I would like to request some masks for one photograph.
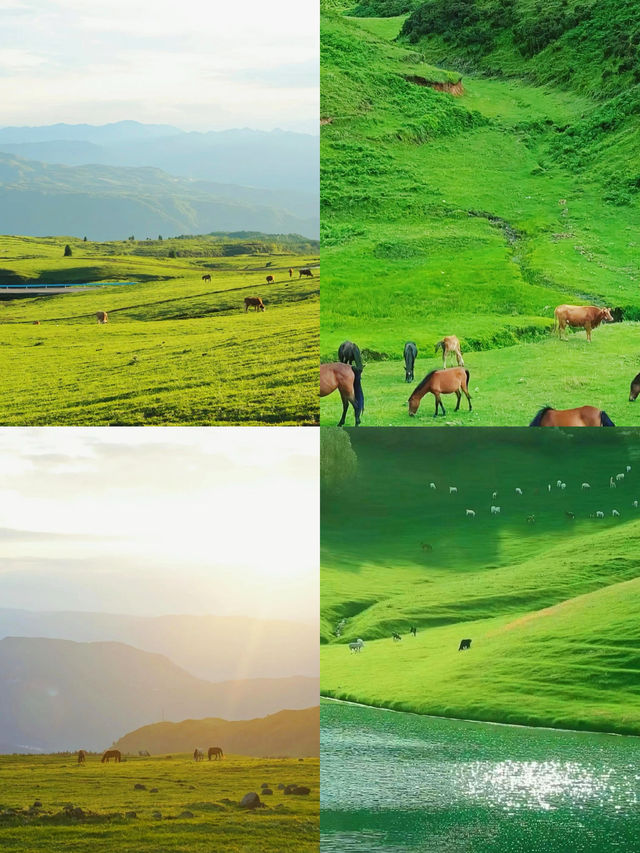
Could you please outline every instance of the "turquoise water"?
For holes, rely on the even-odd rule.
[[[431,718],[334,703],[323,703],[321,710],[321,846],[322,853],[379,853],[562,853],[637,853],[640,849],[640,738],[493,725]]]

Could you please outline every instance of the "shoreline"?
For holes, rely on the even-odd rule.
[[[549,726],[534,726],[523,724],[482,720],[460,717],[447,716],[409,711],[402,711],[382,706],[377,706],[355,701],[338,699],[321,693],[319,699],[340,704],[349,705],[390,713],[403,714],[440,720],[488,725],[549,731],[556,732],[568,732],[589,735],[601,735],[605,736],[638,738],[640,735],[585,729],[562,728]]]

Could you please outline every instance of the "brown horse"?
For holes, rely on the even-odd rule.
[[[457,404],[454,411],[459,410],[462,393],[467,397],[470,412],[472,409],[471,398],[468,392],[469,371],[462,367],[456,367],[431,371],[419,384],[413,392],[408,401],[410,416],[414,416],[418,409],[422,398],[425,394],[430,392],[434,395],[436,403],[434,417],[438,415],[438,408],[441,408],[443,417],[446,413],[441,398],[441,394],[455,393],[457,397]]]
[[[112,757],[116,763],[121,763],[121,752],[116,749],[110,749],[105,751],[101,759],[101,763],[108,763]]]
[[[356,426],[360,425],[360,417],[364,407],[364,400],[359,371],[346,364],[339,362],[320,364],[320,397],[328,396],[336,390],[340,393],[343,405],[343,411],[338,426],[344,426],[349,403],[353,406]]]
[[[293,269],[291,268],[289,268],[290,269],[288,271],[290,279],[293,275]]]
[[[78,764],[85,764],[86,762],[86,754],[85,750],[81,749],[79,749],[77,754],[78,758]]]
[[[616,426],[605,412],[593,406],[583,406],[578,408],[566,410],[557,410],[547,407],[541,408],[528,426],[584,426],[590,427],[603,426]]]
[[[218,747],[209,747],[208,752],[208,760],[211,760],[213,754],[214,758],[215,756],[215,760],[222,759],[223,757],[223,752],[222,748]]]
[[[457,337],[453,335],[446,336],[435,345],[435,353],[439,348],[442,349],[443,361],[443,368],[446,368],[446,362],[448,354],[451,353],[455,354],[458,366],[464,366],[464,362],[461,354],[460,343]]]
[[[102,311],[98,311],[95,316],[96,316],[98,324],[106,324],[108,321],[108,316],[107,312]]]

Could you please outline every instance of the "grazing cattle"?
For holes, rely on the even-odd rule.
[[[34,321],[33,320],[33,325],[40,325],[40,321],[36,321],[38,320]]]
[[[202,280],[206,282],[211,282],[211,275],[209,274],[205,274],[202,276]]]
[[[434,353],[435,351],[437,354],[438,349],[442,349],[443,368],[446,368],[446,361],[448,353],[453,353],[456,358],[458,366],[464,367],[464,363],[461,352],[458,338],[453,335],[449,336],[446,336],[435,345]]]
[[[445,409],[441,399],[442,394],[456,393],[457,403],[454,411],[459,411],[462,393],[467,397],[470,412],[472,409],[471,398],[468,392],[469,371],[462,367],[430,371],[414,390],[408,401],[409,415],[414,416],[418,409],[422,398],[429,392],[433,394],[435,399],[435,409],[434,418],[438,413],[438,408],[442,409],[442,416],[446,415]]]
[[[623,480],[625,475],[622,473],[620,473],[616,475],[616,480],[619,481]]]
[[[491,514],[494,515],[500,514],[501,510],[501,506],[491,506]]]
[[[211,760],[212,756],[214,756],[215,760],[220,760],[224,757],[222,748],[218,747],[209,747],[208,752],[208,760]]]
[[[615,426],[605,411],[600,410],[592,406],[584,406],[567,410],[556,410],[548,406],[539,410],[529,426],[534,427],[538,426],[553,427],[571,426],[584,427],[604,426],[609,427]]]
[[[605,517],[604,512],[601,511],[597,511],[595,517],[598,518],[603,518]]]
[[[107,763],[113,758],[116,763],[121,763],[121,752],[116,749],[110,749],[105,751],[101,759],[101,763]]]
[[[474,510],[470,509],[466,509],[466,516],[469,517],[475,518],[476,514]]]
[[[359,370],[341,362],[320,364],[320,397],[328,396],[336,390],[340,393],[343,406],[343,411],[338,426],[344,426],[349,404],[353,406],[356,426],[360,424],[361,415],[364,409],[364,397]]]
[[[581,488],[582,490],[586,490],[591,488],[589,483],[585,482],[581,484]]]
[[[266,277],[266,281],[269,285],[270,284],[274,283],[274,278],[271,274]]]
[[[85,764],[86,762],[86,754],[85,750],[81,749],[77,752],[78,764]]]
[[[470,639],[461,639],[458,651],[470,649],[472,640]]]
[[[565,511],[565,513],[566,517],[570,520],[575,520],[575,514],[571,512],[567,511]]]
[[[106,324],[108,321],[108,317],[107,312],[102,311],[98,311],[95,316],[96,316],[98,325],[99,324]]]
[[[405,381],[408,382],[413,381],[414,377],[414,363],[418,353],[416,344],[413,342],[406,342],[404,348],[405,376]]]
[[[430,484],[430,489],[436,490],[436,484],[432,482]]]
[[[313,277],[313,275],[312,270],[308,268],[304,268],[299,270],[299,279],[303,276],[309,277]]]
[[[401,641],[402,637],[398,633],[395,632],[392,634],[392,638],[394,642]]]
[[[358,638],[355,642],[349,643],[349,648],[351,653],[360,653],[365,644],[362,639]]]
[[[428,553],[432,552],[433,548],[432,547],[429,543],[422,543],[421,548],[423,552],[428,552]]]
[[[523,494],[523,492],[521,488],[517,487],[515,489],[515,493],[518,495],[522,496]]]
[[[265,311],[265,307],[260,297],[244,297],[245,310],[245,314],[247,312],[249,307],[253,307],[256,312],[259,310],[261,311]]]
[[[449,494],[457,494],[457,487],[453,486],[450,486],[449,489]]]
[[[619,511],[618,511],[615,509],[613,509],[612,512],[612,516],[615,517],[619,517],[620,515]]]
[[[291,278],[293,274],[293,269],[291,268],[289,268],[288,273],[289,273],[289,277]]]
[[[581,306],[561,305],[556,307],[554,312],[555,320],[555,328],[557,329],[559,338],[562,339],[562,333],[568,326],[576,328],[584,328],[586,331],[587,341],[591,342],[591,331],[596,328],[603,322],[613,322],[613,318],[608,308],[599,308],[595,306]]]
[[[531,515],[527,517],[527,523],[531,524],[535,523],[536,520],[534,515]]]

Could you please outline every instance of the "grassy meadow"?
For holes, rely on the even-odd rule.
[[[130,757],[120,764],[101,764],[99,755],[89,755],[85,766],[78,766],[75,755],[0,755],[0,844],[5,851],[90,851],[98,844],[129,853],[169,851],[228,851],[234,853],[253,851],[317,851],[319,825],[319,759],[257,759],[227,755],[223,761],[194,762],[191,755],[155,756],[151,758]],[[259,792],[263,782],[269,783],[274,795],[261,797],[267,808],[250,811],[238,809],[238,803],[247,792]],[[311,789],[310,795],[284,795],[277,783],[303,785]],[[67,806],[82,810],[82,815],[70,813]],[[136,791],[135,784],[146,786]],[[31,808],[36,801],[42,806]]]
[[[638,85],[604,101],[590,88],[535,78],[526,62],[517,67],[517,50],[506,67],[482,66],[439,36],[399,35],[407,17],[346,18],[342,3],[324,4],[322,26],[322,229],[324,272],[321,320],[321,360],[334,361],[340,342],[353,339],[363,351],[366,365],[362,379],[366,402],[363,425],[409,425],[405,402],[413,386],[404,386],[403,343],[413,339],[419,348],[414,382],[443,363],[434,354],[434,344],[448,333],[458,335],[476,396],[474,416],[458,415],[451,421],[487,426],[525,425],[542,404],[562,409],[589,403],[607,409],[615,423],[640,424],[640,414],[627,404],[629,384],[640,367],[640,247],[637,240],[640,216],[633,163],[640,136],[637,119]],[[620,310],[623,321],[596,329],[590,346],[583,330],[569,334],[569,342],[560,342],[552,334],[554,307],[562,303],[606,305]],[[464,93],[460,98],[410,81],[455,82],[462,75]],[[339,403],[332,397],[321,401],[321,423],[336,423]],[[453,410],[453,395],[444,404]]]
[[[640,499],[640,461],[636,431],[484,430],[469,432],[362,429],[347,431],[357,458],[357,472],[347,479],[324,479],[322,504],[321,689],[324,696],[407,711],[478,720],[640,734],[640,659],[636,638],[640,607],[640,573],[635,555],[640,542],[640,510],[632,505]],[[335,460],[346,459],[344,445],[323,442],[322,473],[339,470]],[[366,647],[358,654],[350,653],[346,644],[362,637]],[[457,651],[462,638],[473,639],[470,651]],[[625,474],[611,489],[610,476]],[[500,515],[490,514],[491,505],[500,506]],[[399,632],[403,640],[394,643],[391,633]]]
[[[6,380],[0,393],[0,425],[10,425],[300,425],[317,423],[317,389],[319,270],[314,268],[314,278],[299,279],[297,269],[318,263],[317,245],[299,239],[251,238],[198,237],[146,242],[94,243],[64,238],[0,237],[0,284],[37,283],[136,282],[130,285],[103,286],[59,294],[0,300],[0,352]],[[266,312],[244,311],[244,296],[261,296]],[[97,325],[95,312],[107,311],[108,324]],[[67,243],[72,247],[72,257],[62,256]],[[266,275],[274,275],[274,284],[266,284]],[[211,283],[201,280],[210,273]]]

